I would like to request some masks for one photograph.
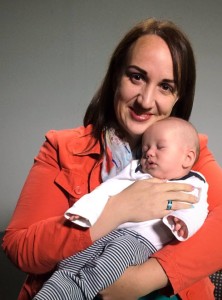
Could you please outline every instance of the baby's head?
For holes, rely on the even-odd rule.
[[[142,172],[151,174],[154,177],[162,179],[174,179],[183,177],[189,172],[197,159],[199,155],[199,140],[197,131],[191,123],[182,119],[173,117],[170,117],[156,122],[149,127],[144,133],[142,141],[142,156],[141,160]]]

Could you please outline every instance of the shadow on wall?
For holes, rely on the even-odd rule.
[[[0,299],[5,300],[16,300],[18,297],[19,292],[24,281],[26,276],[26,274],[22,272],[13,265],[2,250],[2,247],[0,247]],[[3,232],[0,232],[0,245],[2,244]]]

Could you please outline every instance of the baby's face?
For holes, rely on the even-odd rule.
[[[154,177],[162,179],[169,179],[178,178],[184,176],[183,171],[184,173],[183,164],[184,158],[186,154],[184,144],[182,141],[181,137],[175,134],[174,130],[163,128],[159,126],[158,127],[154,126],[144,134],[143,138],[142,155],[141,161],[142,171],[145,173],[150,173]]]

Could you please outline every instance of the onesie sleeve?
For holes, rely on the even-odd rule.
[[[86,194],[82,197],[67,210],[64,215],[70,221],[70,217],[75,215],[80,217],[72,221],[73,223],[86,228],[93,226],[101,214],[104,208],[110,197],[117,194],[134,182],[130,178],[130,165],[129,165],[116,176],[107,180],[100,185],[96,188],[90,193]]]
[[[115,181],[113,180],[109,180],[103,183],[90,193],[86,194],[82,197],[67,210],[66,211],[64,215],[66,219],[71,220],[70,218],[73,216],[78,216],[78,218],[71,221],[72,223],[85,228],[91,227],[97,220],[98,219],[111,195],[111,193],[109,193],[109,187],[108,181]],[[113,187],[115,190],[115,185]]]
[[[193,176],[185,181],[185,183],[189,183],[193,185],[194,189],[191,193],[197,197],[198,202],[194,204],[190,209],[184,209],[173,211],[162,219],[163,222],[171,231],[178,241],[185,241],[197,232],[203,224],[208,214],[208,204],[207,200],[208,190],[208,185],[204,179],[202,180],[194,176]],[[186,238],[178,235],[177,231],[174,230],[174,223],[171,217],[175,217],[181,220],[186,225],[188,234]]]

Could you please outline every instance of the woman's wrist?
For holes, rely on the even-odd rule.
[[[167,276],[161,265],[159,264],[158,260],[154,258],[149,258],[148,261],[138,267],[138,272],[135,272],[134,277],[135,275],[135,282],[139,282],[138,290],[139,288],[139,294],[144,295],[146,295],[156,290],[162,289],[162,288],[166,287],[169,283],[168,277]]]
[[[162,268],[158,262],[155,258],[148,259],[148,261],[141,265],[132,266],[126,269],[119,279],[110,286],[104,290],[100,292],[103,300],[110,299],[121,300],[123,299],[134,300],[149,294],[155,291],[163,288],[167,286],[168,282],[167,276]]]

